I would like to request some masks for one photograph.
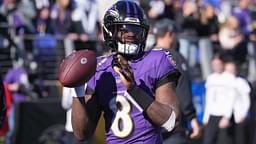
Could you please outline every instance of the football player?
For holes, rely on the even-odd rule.
[[[104,112],[106,141],[109,143],[131,143],[158,144],[162,143],[161,130],[172,131],[178,123],[179,117],[178,103],[175,91],[176,84],[179,77],[179,73],[175,66],[169,60],[170,55],[163,49],[144,52],[144,49],[149,28],[146,17],[142,8],[138,6],[136,2],[127,0],[125,1],[119,1],[106,11],[104,18],[103,28],[104,38],[107,46],[111,47],[113,52],[112,56],[99,57],[95,75],[87,82],[86,86],[82,86],[75,89],[77,94],[73,99],[72,112],[72,123],[74,134],[78,140],[83,140],[92,136],[100,116],[101,112]]]

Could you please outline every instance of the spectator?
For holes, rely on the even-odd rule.
[[[10,27],[8,23],[8,21],[6,17],[7,16],[5,16],[0,13],[0,48],[2,52],[3,48],[7,48],[5,49],[9,50],[11,49],[11,45],[12,46],[16,47],[18,45],[16,45],[11,37],[10,33],[10,29],[9,29]],[[10,57],[7,56],[7,57],[3,59],[7,59],[9,58],[10,60]],[[1,3],[0,5],[1,7]],[[2,63],[1,65],[3,65]]]
[[[36,10],[39,11],[44,8],[46,7],[50,7],[51,3],[52,0],[33,0]]]
[[[75,45],[75,49],[77,50],[84,49],[88,49],[96,51],[96,46],[99,36],[101,32],[101,27],[99,17],[98,4],[96,0],[77,0],[75,1],[77,6],[72,16],[72,19],[75,23],[74,31],[78,34],[79,39],[74,39]]]
[[[174,1],[164,1],[165,4],[164,11],[160,18],[167,18],[173,20],[175,19],[175,13],[180,10],[181,6],[181,1],[177,0],[172,0]]]
[[[256,44],[256,20],[255,20],[252,25],[253,30],[251,34],[250,35],[250,42],[248,44],[248,80],[252,83],[256,82],[256,76],[255,78],[256,72],[256,48],[255,50]]]
[[[237,18],[239,23],[239,27],[241,30],[242,34],[246,36],[246,40],[247,39],[249,35],[252,31],[252,27],[251,26],[252,22],[252,18],[251,17],[249,8],[250,2],[250,0],[239,0],[239,6],[234,8],[233,11],[232,15],[236,17]]]
[[[15,46],[16,54],[20,57],[25,57],[27,49],[27,47],[24,47],[25,43],[24,45],[23,38],[24,34],[33,34],[36,32],[32,21],[33,19],[36,15],[35,8],[33,7],[33,3],[29,0],[4,0],[2,5],[0,5],[0,15],[2,15],[7,18],[6,19],[8,24],[8,28],[13,28],[9,30],[7,37],[11,45]]]
[[[232,9],[234,6],[235,1],[226,0],[222,0],[220,3],[220,6],[218,12],[217,10],[218,20],[221,24],[225,22],[228,17],[232,15]]]
[[[51,26],[53,30],[53,33],[55,36],[63,38],[64,37],[70,33],[72,28],[72,18],[71,20],[72,8],[71,1],[69,0],[56,0],[56,2],[52,7],[50,14],[51,22]]]
[[[230,16],[225,23],[220,29],[219,36],[219,41],[222,49],[231,55],[232,55],[235,60],[240,63],[239,65],[243,64],[246,60],[247,52],[247,44],[244,36],[240,29],[239,24],[239,22],[237,18],[233,16]]]
[[[16,34],[21,33],[33,33],[35,32],[35,28],[32,22],[32,20],[36,15],[35,9],[32,2],[28,0],[4,0],[2,5],[0,7],[0,13],[5,16],[6,16],[9,24],[14,26],[16,31]]]
[[[221,28],[219,34],[219,38],[221,46],[224,49],[233,49],[236,45],[242,41],[243,37],[239,30],[239,23],[236,17],[232,16],[230,16],[226,21],[222,27]]]
[[[198,43],[199,47],[199,57],[201,66],[202,76],[204,80],[205,80],[207,76],[211,73],[211,69],[210,65],[211,61],[214,51],[214,44],[216,44],[218,40],[218,36],[219,26],[217,16],[215,13],[215,9],[212,5],[208,4],[201,7],[202,12],[201,10],[200,23],[198,29],[197,28],[199,39]]]
[[[27,101],[31,98],[29,98],[30,94],[30,84],[28,79],[28,75],[26,69],[23,64],[24,64],[22,59],[19,59],[13,69],[9,70],[5,77],[4,82],[7,83],[9,89],[11,93],[13,101],[10,112],[9,121],[9,131],[7,135],[7,144],[12,144],[14,139],[14,135],[15,121],[15,108],[16,104]]]
[[[64,48],[65,52],[66,55],[74,50],[72,41],[70,40],[78,39],[78,35],[74,32],[74,24],[72,20],[73,6],[73,4],[71,0],[56,0],[55,4],[51,7],[50,17],[50,21],[51,25],[50,26],[55,39],[50,38],[54,41],[57,39],[57,47],[60,48]]]
[[[223,72],[224,68],[224,64],[220,58],[221,57],[217,55],[213,57],[212,64],[213,73],[207,77],[205,88],[206,86],[205,110],[203,118],[203,122],[205,126],[203,144],[214,144],[218,142],[221,144],[232,144],[232,135],[228,132],[230,129],[230,122],[232,114],[233,106],[236,96],[236,77],[227,69]]]
[[[192,98],[191,88],[191,84],[188,72],[188,66],[186,61],[184,57],[178,52],[177,53],[177,48],[176,29],[173,21],[168,19],[162,19],[156,23],[154,28],[153,31],[155,34],[156,38],[156,42],[155,49],[162,49],[162,48],[166,49],[171,53],[173,57],[170,57],[170,61],[172,61],[176,65],[178,69],[181,73],[181,75],[178,81],[178,84],[176,88],[177,95],[180,105],[180,110],[182,115],[182,119],[181,123],[179,127],[173,131],[168,133],[163,133],[164,139],[164,143],[168,144],[172,143],[179,144],[186,144],[190,143],[189,138],[193,138],[191,139],[198,138],[200,135],[200,127],[196,117],[196,111],[193,105]],[[191,123],[192,128],[192,132],[190,136],[188,137],[186,136],[187,130],[188,132],[187,123]]]
[[[35,25],[36,27],[36,32],[42,34],[46,34],[44,33],[51,34],[53,32],[52,27],[51,29],[50,16],[50,12],[49,7],[43,7],[43,8],[38,10],[38,14]]]
[[[160,0],[150,0],[149,3],[149,8],[147,12],[147,14],[149,18],[150,24],[153,25],[154,25],[154,24],[161,16],[162,15],[163,15],[165,9],[165,5],[164,1]]]
[[[225,61],[225,70],[230,72],[234,75],[236,76],[236,82],[235,80],[237,94],[236,95],[234,104],[233,109],[234,122],[235,122],[234,126],[235,130],[234,137],[233,139],[235,144],[244,144],[249,143],[249,136],[248,138],[249,133],[247,133],[246,126],[248,123],[248,118],[247,116],[249,112],[250,104],[250,97],[251,89],[247,80],[239,76],[237,76],[237,67],[235,61],[231,59]]]
[[[179,50],[180,52],[185,58],[188,62],[189,67],[193,70],[192,68],[194,68],[197,62],[196,55],[197,50],[198,46],[197,39],[198,34],[197,30],[200,22],[199,19],[199,13],[198,6],[194,2],[190,0],[186,0],[183,6],[182,13],[180,16],[175,18],[175,20],[178,20],[177,26],[178,24],[179,28],[180,35],[179,33],[179,40],[180,48]]]

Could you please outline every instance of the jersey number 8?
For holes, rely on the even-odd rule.
[[[118,95],[117,94],[115,108],[117,111],[114,120],[112,124],[111,129],[115,136],[119,137],[120,138],[124,138],[130,135],[133,129],[133,121],[130,115],[131,107],[130,103],[128,101],[124,96]]]

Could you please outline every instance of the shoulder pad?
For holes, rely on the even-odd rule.
[[[111,57],[112,56],[100,56],[98,57],[97,58],[97,70],[101,70],[105,69],[110,66],[111,66],[111,62],[109,62]]]

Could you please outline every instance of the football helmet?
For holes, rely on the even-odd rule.
[[[111,8],[107,10],[104,16],[103,29],[103,34],[105,42],[106,45],[111,47],[114,51],[123,54],[124,56],[131,57],[138,55],[144,51],[145,46],[149,28],[149,25],[145,14],[143,9],[141,7],[140,8],[136,2],[127,0],[122,0],[114,4]],[[133,37],[128,39],[122,36],[126,34],[127,33],[131,33],[133,34],[127,37]]]

